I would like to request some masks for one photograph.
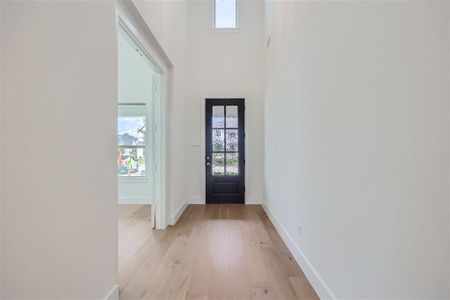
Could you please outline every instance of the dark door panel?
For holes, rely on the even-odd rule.
[[[244,99],[206,99],[206,124],[205,128],[206,146],[206,155],[205,159],[206,167],[206,203],[245,203],[245,140]]]

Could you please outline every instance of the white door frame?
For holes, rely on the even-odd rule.
[[[155,73],[159,75],[154,78],[157,83],[153,92],[155,96],[155,101],[153,101],[153,114],[152,118],[154,122],[151,127],[153,134],[153,143],[154,147],[153,160],[154,165],[150,168],[154,170],[153,193],[152,213],[151,217],[155,229],[166,229],[168,224],[168,213],[169,206],[167,202],[166,191],[167,165],[166,160],[167,144],[166,146],[167,105],[170,94],[170,89],[172,78],[172,64],[132,2],[130,1],[117,1],[117,26],[122,28],[135,42],[153,65]]]

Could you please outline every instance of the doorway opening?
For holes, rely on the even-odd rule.
[[[140,21],[133,13],[133,7],[126,3],[118,3],[117,49],[118,69],[118,87],[117,152],[116,156],[117,162],[118,194],[119,212],[121,207],[127,210],[127,206],[145,206],[148,212],[148,219],[151,223],[151,228],[164,230],[167,226],[166,210],[165,173],[166,168],[165,157],[165,117],[167,97],[166,90],[169,86],[168,67],[160,56],[144,28],[139,28]]]
[[[153,173],[154,155],[156,145],[153,141],[152,122],[153,124],[153,104],[155,96],[153,85],[157,84],[156,74],[150,62],[145,56],[137,45],[121,25],[118,31],[118,100],[117,133],[117,161],[118,193],[119,213],[123,218],[123,214],[127,211],[133,212],[130,217],[134,216],[134,211],[146,211],[153,228],[155,217],[151,208],[154,197],[154,186],[153,182],[156,174]]]
[[[155,138],[154,128],[156,111],[155,106],[159,95],[155,92],[158,90],[159,76],[154,67],[141,48],[127,31],[121,23],[118,29],[118,110],[117,123],[117,165],[119,213],[129,210],[133,211],[138,208],[148,211],[148,219],[155,228],[155,205],[152,205],[155,197],[155,182],[158,175],[156,171],[156,150],[159,146]]]
[[[166,139],[167,105],[171,95],[170,91],[172,82],[172,65],[132,2],[128,1],[117,1],[117,56],[118,62],[117,77],[118,81],[117,100],[117,145],[116,149],[118,194],[118,235],[119,295],[130,282],[129,269],[135,267],[136,257],[140,256],[140,250],[151,236],[158,234],[156,230],[163,230],[167,228],[170,213],[166,197]]]

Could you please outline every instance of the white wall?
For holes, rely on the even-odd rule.
[[[168,214],[169,220],[173,218],[177,211],[184,206],[184,201],[186,196],[185,179],[186,157],[185,150],[186,140],[185,136],[189,128],[186,123],[189,118],[186,114],[188,81],[189,75],[187,51],[188,43],[188,34],[186,25],[188,21],[188,1],[147,1],[133,0],[133,2],[173,65],[172,74],[172,83],[170,99],[167,108],[167,114],[168,118],[167,123],[167,143],[168,147],[167,160],[167,173],[166,177],[167,193],[168,203],[169,201]]]
[[[263,195],[263,97],[264,77],[263,2],[241,1],[239,9],[240,25],[240,33],[219,33],[211,31],[212,1],[133,1],[153,33],[173,64],[173,76],[174,82],[172,99],[169,105],[169,141],[169,151],[168,159],[169,165],[168,189],[172,215],[188,201],[204,203],[204,151],[203,130],[204,108],[202,104],[205,97],[245,97],[247,102],[247,198],[247,202],[259,202]]]
[[[204,136],[204,98],[246,98],[246,203],[260,202],[263,195],[263,125],[264,51],[264,6],[262,1],[238,1],[239,32],[228,32],[212,30],[212,1],[191,1],[190,5],[189,24],[189,59],[190,65],[188,81],[189,85],[189,100],[185,111],[189,114],[187,139],[187,167],[185,171],[187,182],[187,194],[189,198],[197,202],[204,203],[205,199]]]
[[[152,95],[152,77],[154,73],[151,66],[146,57],[136,51],[136,45],[126,36],[124,32],[120,31],[118,35],[118,101],[121,103],[150,103]]]
[[[449,298],[449,28],[449,2],[267,2],[267,34],[272,40],[267,56],[265,171],[267,203],[274,215],[310,263],[305,269],[312,267],[337,298]],[[329,296],[316,278],[312,278],[323,297]],[[297,224],[302,224],[302,235],[298,234]]]
[[[105,297],[117,282],[117,186],[115,158],[116,153],[117,69],[115,3],[111,1],[96,2],[2,1],[1,113],[1,170],[9,175],[2,178],[1,256],[2,298],[56,298],[99,299]]]
[[[146,103],[146,116],[147,124],[153,124],[152,116],[153,112],[152,104],[154,100],[152,91],[153,77],[155,74],[147,58],[136,51],[136,46],[130,39],[126,37],[124,32],[119,31],[118,38],[118,100],[120,104],[129,103]],[[143,177],[118,177],[118,196],[119,204],[150,204],[152,201],[152,184],[151,177],[153,173],[147,170],[147,176]],[[152,130],[147,130],[146,159],[146,167],[150,169],[152,165],[152,156],[153,151],[151,141]]]

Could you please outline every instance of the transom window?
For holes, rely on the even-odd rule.
[[[213,0],[214,6],[214,22],[213,27],[219,29],[236,29],[238,24],[237,23],[237,0]]]

